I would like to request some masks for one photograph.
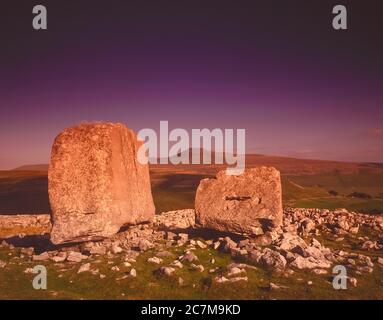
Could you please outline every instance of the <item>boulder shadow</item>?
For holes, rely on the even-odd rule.
[[[9,245],[13,245],[16,248],[26,248],[33,247],[35,254],[39,254],[48,251],[53,251],[68,247],[73,247],[78,245],[78,243],[70,243],[57,245],[53,244],[50,240],[50,234],[45,234],[43,235],[33,235],[22,237],[16,236],[4,239]]]

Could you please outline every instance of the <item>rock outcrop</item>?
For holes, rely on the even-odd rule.
[[[123,225],[139,223],[152,220],[155,210],[151,192],[148,165],[137,160],[137,152],[142,143],[138,141],[135,133],[122,124],[102,123],[84,124],[66,129],[56,137],[52,148],[52,152],[48,175],[49,189],[49,196],[52,212],[52,222],[51,241],[56,244],[68,242],[86,241],[100,239],[114,235]]]
[[[0,217],[0,230],[15,229],[20,229],[20,230],[32,228],[38,229],[47,230],[51,227],[49,214],[27,214],[9,215],[5,215],[1,214]]]
[[[155,216],[153,222],[154,226],[156,226],[171,229],[184,229],[193,228],[195,225],[195,209],[182,209],[184,210],[179,210],[164,212],[160,214]]]
[[[197,190],[195,202],[196,214],[196,223],[203,227],[222,231],[252,235],[261,235],[270,230],[280,225],[282,221],[283,212],[282,205],[282,195],[280,173],[275,168],[269,167],[260,167],[258,168],[248,169],[240,176],[226,175],[225,171],[222,171],[217,174],[217,179],[203,179],[200,184]]]

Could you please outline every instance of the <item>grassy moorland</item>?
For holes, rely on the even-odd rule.
[[[248,155],[246,159],[247,167],[261,166],[263,165],[276,167],[282,174],[283,200],[285,205],[295,207],[335,209],[339,208],[368,213],[383,213],[383,164],[361,163],[350,163],[330,161],[306,160],[256,155]],[[194,207],[194,198],[196,189],[201,179],[214,176],[219,170],[223,170],[226,166],[214,165],[209,166],[197,165],[152,165],[150,170],[153,194],[157,212]],[[36,166],[25,166],[12,171],[0,171],[0,214],[35,213],[46,213],[50,212],[47,190],[47,172],[43,165]]]
[[[382,283],[383,275],[383,268],[376,267],[372,273],[366,273],[361,277],[353,273],[349,275],[358,277],[358,288],[350,286],[348,290],[334,290],[331,283],[332,277],[331,272],[320,276],[304,270],[296,270],[293,277],[285,276],[266,269],[259,268],[246,272],[250,281],[226,284],[218,284],[213,281],[214,276],[224,273],[226,266],[233,261],[230,255],[209,248],[204,250],[197,249],[196,254],[206,269],[201,273],[186,266],[176,271],[176,276],[170,279],[159,275],[156,271],[158,266],[148,264],[147,259],[155,254],[155,250],[150,250],[140,255],[134,265],[138,276],[134,278],[121,278],[125,271],[116,272],[110,267],[122,265],[122,257],[117,255],[110,259],[106,257],[92,257],[87,261],[106,277],[102,279],[88,272],[77,274],[80,263],[54,263],[50,261],[43,262],[48,271],[48,290],[33,290],[30,283],[35,275],[23,272],[29,267],[33,267],[36,263],[20,255],[20,248],[0,248],[0,260],[6,262],[6,267],[0,271],[0,299],[383,299]],[[283,201],[286,206],[327,208],[332,209],[340,207],[362,212],[383,213],[383,168],[375,164],[362,164],[316,161],[260,156],[250,156],[246,166],[271,165],[282,171]],[[225,168],[221,166],[169,166],[151,166],[151,177],[153,194],[157,212],[193,207],[195,191],[201,179],[214,176],[217,171]],[[0,172],[0,214],[41,213],[49,213],[49,203],[47,193],[47,172],[39,165],[37,172],[28,167],[17,170]],[[357,236],[345,236],[344,241],[338,242],[325,234],[314,237],[329,248],[358,251]],[[175,256],[164,258],[164,264],[168,263],[181,254],[185,248],[173,246],[167,249]],[[380,252],[360,251],[374,259],[383,254]],[[282,287],[278,290],[269,290],[270,281]],[[214,275],[209,273],[209,268],[220,268]],[[184,278],[184,285],[180,286],[177,281],[178,277]],[[209,264],[214,257],[215,265]]]
[[[296,270],[293,276],[288,275],[261,268],[249,269],[246,274],[248,282],[241,281],[227,284],[218,284],[213,281],[214,277],[225,273],[227,265],[234,261],[229,254],[220,252],[212,249],[198,249],[194,252],[199,258],[199,262],[206,267],[202,273],[185,264],[182,269],[178,269],[172,277],[158,275],[158,265],[148,264],[147,259],[157,252],[153,249],[141,254],[133,265],[138,274],[136,278],[123,278],[124,273],[130,268],[123,269],[123,255],[115,255],[112,259],[104,256],[92,256],[86,261],[99,270],[97,275],[87,272],[78,274],[77,272],[82,263],[55,263],[51,261],[38,262],[47,267],[48,281],[48,290],[34,290],[31,284],[34,274],[25,273],[26,268],[33,268],[37,263],[20,256],[20,248],[15,248],[11,252],[7,249],[0,249],[0,260],[7,262],[7,266],[0,271],[0,299],[231,299],[255,299],[260,300],[283,299],[329,299],[333,300],[342,299],[383,299],[382,281],[383,277],[383,268],[377,266],[372,273],[365,273],[361,276],[357,275],[352,269],[348,275],[358,277],[358,287],[348,286],[347,290],[334,290],[332,284],[332,274],[316,275],[308,270]],[[314,237],[330,248],[349,250],[354,246],[355,239],[346,237],[345,241],[341,244],[326,236]],[[167,249],[173,256],[164,258],[164,265],[168,264],[185,251],[185,247],[172,247]],[[275,290],[269,289],[270,282],[278,285],[281,289]],[[381,256],[381,253],[367,252],[371,258]],[[213,275],[209,272],[210,268],[219,268]],[[183,285],[179,285],[177,277],[181,277],[184,281]],[[120,266],[120,271],[113,271],[112,266]],[[215,263],[211,264],[211,258],[215,258]],[[101,280],[98,274],[106,276]],[[360,252],[366,254],[365,250]]]

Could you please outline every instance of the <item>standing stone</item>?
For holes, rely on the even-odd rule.
[[[196,223],[206,228],[229,232],[251,235],[259,235],[280,225],[282,221],[283,210],[282,207],[282,195],[280,174],[279,171],[271,167],[260,167],[258,168],[248,169],[241,175],[226,175],[226,171],[220,171],[217,175],[217,179],[203,179],[200,184],[197,190],[195,202],[196,214]]]
[[[135,133],[122,124],[103,123],[83,124],[66,129],[56,137],[53,145],[48,175],[49,189],[49,196],[52,212],[52,222],[51,241],[55,244],[70,242],[97,240],[114,235],[124,225],[150,221],[154,216],[155,210],[151,190],[148,165],[138,161],[137,152],[142,143],[138,141]]]

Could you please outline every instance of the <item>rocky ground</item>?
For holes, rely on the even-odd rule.
[[[195,212],[191,209],[163,213],[156,216],[153,222],[125,228],[111,238],[102,241],[56,246],[50,243],[48,235],[29,235],[21,232],[2,241],[0,248],[0,298],[119,298],[123,299],[148,298],[188,298],[299,299],[383,299],[383,216],[352,213],[343,209],[334,211],[319,209],[285,209],[282,227],[254,238],[247,238],[240,235],[219,233],[199,228],[195,223]],[[36,291],[32,288],[31,281],[35,275],[32,268],[38,263],[48,267],[48,289]],[[338,264],[347,268],[347,290],[335,290],[332,285],[333,269]],[[34,227],[41,223],[41,230],[47,227],[46,216],[32,219]],[[19,226],[23,226],[23,221],[17,221]]]

